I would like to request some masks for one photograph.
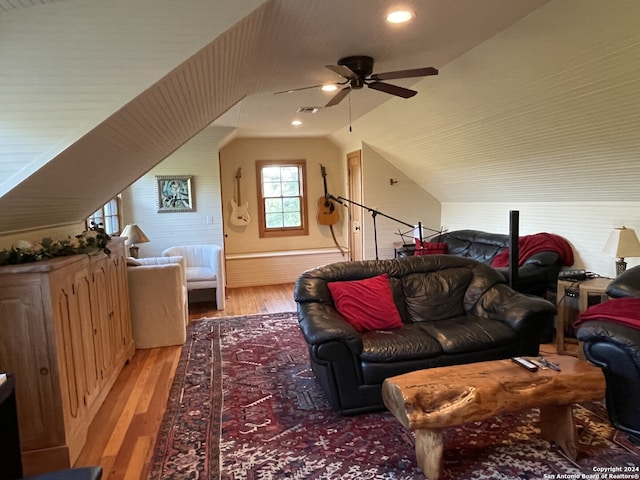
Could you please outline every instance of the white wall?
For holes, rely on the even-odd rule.
[[[123,192],[123,223],[137,223],[152,242],[140,245],[139,257],[160,256],[163,250],[171,246],[207,243],[211,243],[223,246],[223,234],[220,204],[220,182],[218,152],[218,143],[229,134],[230,129],[209,127],[194,137],[169,157],[142,177]],[[195,212],[186,212],[158,213],[157,175],[192,175]]]
[[[602,253],[602,249],[612,229],[623,225],[634,229],[640,234],[640,205],[636,202],[575,202],[541,202],[515,203],[442,203],[443,226],[450,231],[469,228],[504,234],[509,233],[509,210],[519,210],[519,235],[527,235],[542,232],[554,233],[562,236],[568,240],[574,249],[575,259],[574,268],[582,268],[607,277],[615,277],[615,259]],[[626,260],[629,268],[640,263],[640,259],[630,258]]]
[[[423,190],[410,178],[392,165],[370,145],[364,144],[362,148],[363,179],[363,205],[411,225],[417,225],[420,221],[423,227],[440,230],[440,204],[435,198]],[[399,234],[409,232],[408,237],[404,239],[404,243],[412,243],[413,233],[409,227],[379,214],[375,216],[378,245],[378,259],[394,258],[395,253],[394,249],[402,246],[403,239]],[[364,244],[363,253],[364,259],[376,259],[376,254],[373,216],[371,212],[365,211],[363,215],[362,227]],[[392,185],[390,179],[398,182]]]

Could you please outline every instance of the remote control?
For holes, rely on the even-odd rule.
[[[526,359],[522,357],[514,357],[513,356],[512,361],[522,367],[532,372],[538,371],[538,367],[533,363]]]

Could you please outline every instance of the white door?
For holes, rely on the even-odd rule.
[[[363,259],[362,217],[363,217],[362,207],[349,203],[349,242],[350,260],[355,261]],[[348,198],[358,204],[362,205],[362,174],[361,151],[352,152],[347,155],[348,167]]]

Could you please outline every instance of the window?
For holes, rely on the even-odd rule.
[[[259,234],[263,238],[285,236],[308,235],[307,203],[305,198],[306,184],[305,168],[306,164],[304,160],[277,161],[264,161],[260,160],[256,162],[258,186]]]
[[[89,228],[94,221],[98,225],[102,224],[108,235],[117,235],[121,232],[120,207],[120,197],[118,196],[108,202],[86,219],[86,227]]]

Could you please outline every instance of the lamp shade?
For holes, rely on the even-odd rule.
[[[140,243],[146,243],[150,241],[150,240],[144,233],[137,224],[129,224],[125,226],[125,227],[120,236],[123,237],[127,237],[126,244],[134,245]]]
[[[640,242],[634,230],[623,226],[623,227],[614,229],[611,233],[603,249],[603,253],[616,258],[635,257],[640,257]]]

